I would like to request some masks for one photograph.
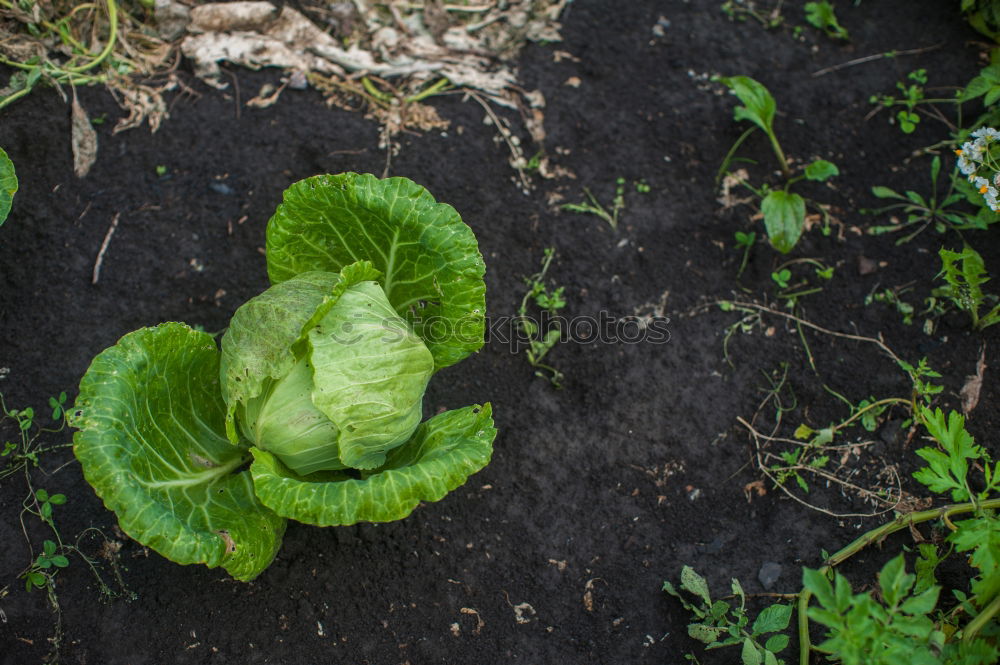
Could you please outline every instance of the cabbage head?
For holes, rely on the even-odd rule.
[[[466,406],[423,419],[422,398],[433,374],[478,350],[484,342],[485,301],[484,266],[474,235],[455,211],[409,180],[348,173],[310,178],[290,186],[267,228],[267,268],[272,286],[237,309],[219,345],[212,336],[176,322],[131,332],[95,358],[83,379],[71,422],[77,429],[73,446],[85,476],[128,535],[176,562],[222,566],[235,578],[248,581],[263,571],[276,556],[288,518],[321,526],[397,520],[407,516],[421,501],[437,501],[489,463],[495,432],[490,404]]]

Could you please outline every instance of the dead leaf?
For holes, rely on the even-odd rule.
[[[74,90],[74,94],[71,107],[71,143],[74,165],[74,172],[78,178],[82,178],[86,176],[96,160],[97,152],[97,135],[86,112],[78,102]]]
[[[764,482],[761,480],[756,480],[745,485],[743,490],[749,504],[752,500],[754,494],[759,497],[768,494]]]
[[[985,356],[985,345],[981,349],[981,354],[976,366],[976,375],[968,376],[960,392],[963,414],[968,415],[978,404],[982,387],[985,369],[986,369]]]

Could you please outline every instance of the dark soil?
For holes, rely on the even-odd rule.
[[[850,414],[823,384],[851,399],[909,395],[910,381],[873,345],[806,332],[818,373],[813,373],[795,325],[771,315],[749,334],[733,334],[724,359],[724,333],[741,315],[701,305],[723,298],[775,302],[771,271],[786,260],[762,242],[762,226],[747,205],[721,212],[712,180],[741,127],[732,121],[733,100],[705,76],[747,74],[766,84],[779,102],[776,128],[787,153],[801,162],[822,156],[841,166],[832,186],[800,186],[799,191],[834,205],[844,236],[809,231],[792,254],[837,266],[833,280],[800,301],[799,315],[831,330],[877,336],[911,363],[923,357],[944,376],[940,405],[957,409],[959,389],[986,343],[988,366],[997,333],[974,334],[962,313],[944,315],[930,336],[883,304],[863,305],[872,290],[912,285],[907,300],[919,306],[934,285],[939,247],[962,239],[928,230],[907,244],[854,232],[885,221],[858,212],[875,205],[871,185],[926,191],[930,158],[912,152],[948,137],[948,127],[926,116],[914,135],[903,135],[884,112],[866,120],[871,94],[892,92],[911,69],[927,68],[930,88],[964,85],[980,68],[978,39],[957,14],[957,2],[894,0],[836,4],[853,41],[843,45],[806,26],[801,37],[727,19],[715,1],[575,1],[565,16],[564,43],[529,47],[519,63],[523,85],[546,94],[546,150],[577,178],[542,181],[524,196],[479,106],[448,95],[432,101],[452,125],[448,132],[405,136],[390,173],[410,177],[459,210],[477,235],[486,261],[489,313],[494,319],[512,315],[547,246],[558,251],[549,278],[567,289],[567,316],[630,316],[663,301],[671,335],[669,344],[562,343],[548,357],[566,376],[564,390],[555,390],[496,334],[480,353],[435,378],[426,397],[426,412],[490,400],[499,430],[492,463],[457,491],[398,523],[323,529],[291,523],[276,562],[252,584],[233,582],[223,571],[175,564],[120,535],[66,447],[45,455],[32,483],[70,497],[55,518],[67,542],[91,526],[122,542],[123,577],[136,599],[102,602],[94,577],[78,557],[56,579],[62,626],[60,663],[102,665],[181,663],[629,663],[678,663],[697,646],[686,634],[687,614],[660,586],[688,563],[707,575],[720,595],[737,576],[749,592],[762,592],[757,573],[767,561],[781,565],[773,591],[798,592],[802,565],[819,566],[822,548],[832,552],[886,518],[836,518],[805,508],[768,483],[764,496],[743,489],[763,477],[752,461],[753,444],[737,417],[751,420],[784,362],[798,409],[785,415],[784,437],[801,421],[820,428]],[[104,114],[97,165],[84,180],[72,175],[68,105],[51,89],[33,94],[3,112],[0,141],[16,165],[21,186],[0,238],[0,367],[10,368],[0,387],[8,407],[43,406],[49,396],[74,389],[93,356],[133,329],[175,319],[220,331],[238,306],[267,287],[262,249],[265,225],[287,184],[318,173],[383,171],[377,126],[355,113],[328,108],[318,93],[286,91],[278,105],[258,111],[239,104],[281,73],[233,71],[242,93],[214,91],[183,74],[200,96],[177,95],[162,129],[110,134],[120,110],[99,88],[78,91],[92,118]],[[6,665],[38,663],[49,654],[56,621],[43,592],[26,593],[18,577],[31,558],[17,515],[28,487],[17,475],[0,486],[0,590],[0,661]],[[859,471],[854,482],[876,486],[879,471],[894,466],[914,494],[915,447],[889,423],[876,435],[852,428],[845,439],[877,441],[845,462]],[[559,212],[548,201],[554,191],[575,202],[586,185],[609,203],[617,176],[628,180],[621,226],[616,233],[596,217]],[[1000,421],[994,369],[989,369],[970,427],[987,446]],[[806,498],[835,513],[872,513],[873,505],[815,482]],[[759,132],[741,149],[757,182],[769,175],[774,159]],[[810,76],[816,70],[882,51],[934,46],[938,49]],[[757,229],[759,242],[741,279],[733,232]],[[847,569],[861,588],[888,555],[872,550]],[[1000,253],[992,231],[964,235],[1000,271]],[[96,285],[90,281],[98,250],[114,217],[120,216]],[[703,662],[737,662],[737,653],[699,655]],[[770,432],[775,410],[769,405],[755,422]],[[87,536],[79,546],[96,558],[101,539]],[[791,24],[804,24],[797,3],[784,3]],[[862,255],[879,263],[874,274],[858,274]],[[29,521],[27,530],[37,551],[43,532]],[[653,191],[638,194],[631,183],[641,178]],[[70,440],[65,432],[46,437],[53,444]],[[579,59],[553,59],[559,49]]]

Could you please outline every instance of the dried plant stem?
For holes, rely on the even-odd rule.
[[[92,284],[97,284],[99,278],[104,256],[113,235],[119,223],[120,213],[116,213],[107,231],[96,258],[92,274]]]

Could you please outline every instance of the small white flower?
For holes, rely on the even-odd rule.
[[[962,154],[959,155],[958,166],[959,170],[965,175],[970,177],[977,171],[977,164],[968,159]]]
[[[993,141],[1000,139],[1000,131],[997,130],[991,127],[983,127],[971,133],[974,138],[981,139],[986,142]]]

